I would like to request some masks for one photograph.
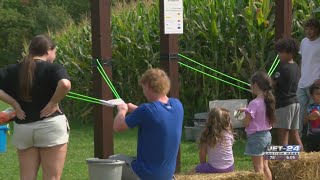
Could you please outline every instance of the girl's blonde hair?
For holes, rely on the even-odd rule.
[[[222,141],[223,140],[223,136],[222,131],[227,131],[231,133],[232,133],[231,117],[230,116],[229,111],[223,108],[212,108],[209,113],[205,128],[201,134],[199,144],[200,142],[200,146],[203,145],[207,145],[213,148],[217,143]]]

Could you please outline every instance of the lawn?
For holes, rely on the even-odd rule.
[[[92,157],[94,153],[93,148],[94,147],[93,140],[93,125],[91,124],[84,125],[75,120],[70,123],[71,129],[70,141],[68,149],[68,152],[62,179],[69,180],[73,180],[88,179],[88,169],[85,159]],[[0,162],[1,166],[0,173],[0,179],[15,180],[19,179],[19,173],[17,155],[14,147],[12,146],[11,141],[12,136],[8,136],[8,152],[0,154]],[[131,155],[135,155],[136,147],[137,131],[136,129],[121,133],[114,133],[114,149],[115,153],[119,153]],[[198,152],[196,143],[182,140],[181,147],[181,173],[186,173],[196,166],[198,162]],[[237,140],[234,145],[233,149],[234,149],[235,162],[236,170],[252,170],[251,159],[247,156],[243,155],[245,144],[245,140]],[[0,104],[0,110],[6,107]],[[41,172],[39,175],[39,179],[41,179]]]

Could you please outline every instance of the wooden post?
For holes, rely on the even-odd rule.
[[[291,37],[292,29],[291,25],[292,23],[292,0],[276,0],[276,8],[275,27],[275,38],[278,39],[284,37]]]
[[[161,0],[159,1],[160,9],[160,58],[161,64],[163,68],[168,74],[170,78],[171,82],[171,87],[170,94],[168,94],[172,97],[179,98],[179,83],[178,62],[178,46],[179,48],[178,41],[178,35],[174,34],[164,34],[164,2],[165,1]],[[176,173],[181,171],[180,170],[180,147],[179,149],[177,158],[176,169]]]
[[[111,39],[111,0],[91,0],[91,16],[92,36],[93,78],[93,86],[94,96],[100,99],[108,100],[113,98],[112,92],[105,82],[97,69],[96,64],[97,66],[96,59],[100,61],[110,80],[112,80],[112,67],[111,60],[112,56]],[[94,109],[94,156],[103,159],[107,158],[114,153],[113,150],[113,109],[105,106],[100,105],[96,105]]]

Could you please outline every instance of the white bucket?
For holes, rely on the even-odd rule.
[[[196,140],[195,133],[195,127],[185,126],[184,125],[184,130],[185,140],[190,141],[194,141]]]
[[[201,123],[197,122],[194,122],[195,127],[194,131],[195,139],[198,140],[199,140],[200,137],[202,132],[205,128],[205,122],[199,122]]]
[[[122,174],[122,167],[125,163],[124,161],[107,159],[91,158],[89,158],[85,161],[87,161],[89,172],[89,180],[121,180]]]

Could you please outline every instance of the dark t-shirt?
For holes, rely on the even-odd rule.
[[[30,102],[23,101],[19,96],[19,72],[21,67],[21,63],[17,64],[9,65],[4,68],[0,70],[0,88],[16,100],[20,105],[22,109],[26,114],[26,119],[22,120],[16,119],[15,122],[19,124],[23,124],[38,121],[45,118],[40,118],[40,112],[47,104],[49,102],[55,91],[58,83],[61,79],[70,79],[68,74],[64,67],[58,64],[53,64],[48,62],[42,61],[36,61],[36,67],[34,76],[33,85],[31,92],[32,97],[32,101]],[[52,116],[60,115],[62,113],[56,112]]]
[[[294,103],[298,103],[298,100],[296,94],[297,89],[299,80],[299,69],[298,65],[294,62],[295,63],[281,63],[275,72],[273,78],[276,82],[275,92],[276,102],[276,108],[280,108]]]

